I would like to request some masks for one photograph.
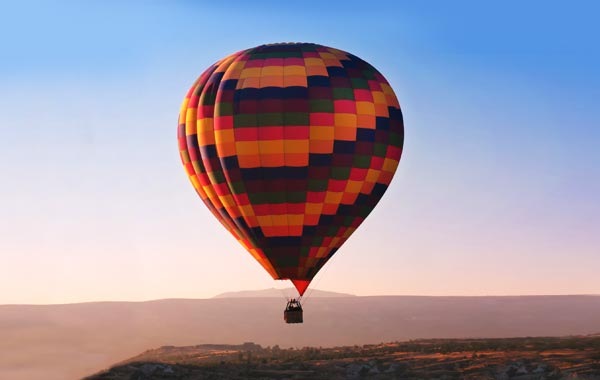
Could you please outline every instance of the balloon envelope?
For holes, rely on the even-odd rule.
[[[274,279],[290,279],[302,295],[316,274],[372,211],[388,187],[400,160],[404,137],[402,113],[397,98],[385,78],[372,66],[354,55],[330,47],[305,43],[263,45],[235,53],[210,66],[191,87],[182,105],[179,118],[178,135],[180,155],[192,185],[213,214]]]

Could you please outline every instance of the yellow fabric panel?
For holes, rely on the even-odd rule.
[[[216,68],[215,73],[224,72],[228,69],[233,62],[237,57],[236,53],[225,58],[220,62],[218,63],[218,67]]]
[[[308,154],[309,150],[309,140],[283,140],[283,145],[285,154],[291,153],[289,154],[300,153],[304,153]]]
[[[387,172],[395,172],[396,169],[399,163],[397,160],[386,158],[384,161],[382,169]]]
[[[339,204],[341,200],[343,193],[344,192],[335,192],[327,191],[326,194],[324,202],[326,203],[333,204]]]
[[[385,94],[390,95],[394,95],[394,93],[392,89],[388,84],[384,83],[380,83],[380,85],[384,93]]]
[[[235,144],[238,155],[259,155],[259,146],[258,141],[236,141]]]
[[[258,140],[259,151],[261,155],[272,154],[283,154],[285,150],[284,149],[284,140]]]
[[[232,62],[229,66],[228,71],[237,71],[241,72],[243,69],[246,63],[246,61],[234,61],[236,62]]]
[[[243,216],[246,217],[255,216],[254,211],[252,205],[251,205],[247,204],[249,205],[242,205],[240,206],[240,210]]]
[[[348,180],[347,184],[346,185],[345,191],[351,193],[359,193],[361,188],[362,188],[363,182],[363,181]]]
[[[305,65],[308,67],[311,66],[325,67],[325,65],[322,59],[318,58],[308,57],[310,58],[304,58]]]
[[[187,107],[189,103],[189,98],[186,97],[183,102],[181,108],[180,108],[178,124],[184,124],[187,112]]]
[[[310,139],[313,140],[333,140],[334,138],[335,131],[335,127],[333,126],[311,126],[310,129]]]
[[[291,226],[303,226],[304,214],[289,214],[287,215],[288,219],[288,224]]]
[[[260,88],[271,87],[284,87],[284,80],[283,76],[264,76],[260,78]]]
[[[218,197],[216,194],[212,185],[208,185],[206,186],[202,186],[203,191],[206,193],[207,197],[210,201],[210,202],[214,204],[214,202],[219,202]]]
[[[219,130],[215,130],[214,133],[215,143],[220,144],[227,143],[231,143],[235,142],[234,131],[233,129],[221,129]]]
[[[260,88],[260,77],[250,77],[252,78],[248,78],[239,81],[237,87],[240,88]]]
[[[306,76],[305,67],[303,66],[295,65],[291,65],[289,66],[285,66],[283,70],[284,74],[284,75],[297,76]]]
[[[372,182],[376,182],[376,181],[380,174],[380,170],[374,169],[368,169],[365,181]]]
[[[251,68],[244,68],[241,72],[239,78],[243,79],[251,77],[260,77],[261,69],[260,67],[253,67]]]
[[[245,69],[237,69],[233,70],[227,70],[223,76],[222,80],[237,79],[241,76],[242,72]]]
[[[319,56],[324,59],[332,59],[336,60],[337,58],[333,53],[329,52],[319,52]]]
[[[236,150],[236,146],[234,142],[229,142],[231,143],[220,143],[222,144],[217,143],[216,146],[218,152],[221,157],[235,156],[237,152]]]
[[[336,113],[334,116],[335,127],[341,126],[342,127],[356,127],[356,115],[354,114],[342,113]]]
[[[366,115],[375,115],[375,108],[373,102],[359,101],[357,103],[356,101],[356,106],[357,114]]]
[[[271,215],[263,216],[259,216],[261,215],[257,216],[258,222],[261,227],[273,226],[273,222],[272,217]]]
[[[202,117],[202,118],[196,121],[197,129],[200,133],[207,131],[213,132],[214,128],[214,119],[212,118],[206,117]]]
[[[232,194],[228,194],[226,195],[219,195],[219,199],[223,205],[223,206],[227,207],[231,207],[235,206],[235,201],[231,195]]]
[[[196,176],[194,175],[193,175],[189,177],[191,182],[192,182],[194,188],[196,189],[200,189],[202,188]]]
[[[202,130],[197,134],[197,138],[199,146],[203,146],[216,144],[215,143],[215,136],[214,132],[211,128],[210,130]]]
[[[186,130],[188,126],[187,124],[192,124],[196,122],[197,114],[197,108],[188,108],[186,112]]]
[[[308,214],[320,214],[322,210],[323,206],[322,203],[306,203],[305,208],[305,213]]]
[[[200,173],[202,171],[200,165],[201,164],[197,161],[195,161],[192,163],[195,173]]]
[[[232,218],[236,219],[240,217],[241,215],[239,211],[239,208],[235,204],[232,206],[224,206],[224,207],[226,211]]]
[[[189,154],[187,150],[180,150],[180,156],[184,165],[189,163],[190,161],[190,159]]]
[[[386,104],[387,106],[387,101],[384,93],[379,91],[373,91],[372,94],[374,102],[374,103],[379,104]]]
[[[273,226],[287,226],[288,224],[288,215],[284,214],[280,215],[272,215]]]
[[[261,76],[280,76],[284,75],[284,70],[283,66],[266,66],[262,68]]]

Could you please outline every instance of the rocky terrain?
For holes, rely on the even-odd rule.
[[[420,340],[372,345],[325,348],[306,347],[299,349],[282,349],[277,346],[265,347],[252,343],[240,345],[203,345],[183,347],[168,346],[148,351],[117,365],[110,369],[85,378],[89,380],[157,380],[178,379],[182,380],[221,379],[331,379],[432,379],[449,380],[458,379],[475,380],[492,379],[507,380],[600,379],[600,335],[557,338],[462,339],[450,339]]]

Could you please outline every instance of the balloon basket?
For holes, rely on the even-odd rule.
[[[284,312],[284,321],[289,324],[294,323],[303,323],[303,311],[300,302],[295,300],[290,300],[287,304],[286,308]]]

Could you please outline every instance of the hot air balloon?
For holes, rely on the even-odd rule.
[[[181,159],[191,183],[204,203],[222,224],[274,279],[290,279],[301,297],[316,274],[368,216],[384,194],[393,177],[401,156],[404,137],[403,118],[398,100],[386,79],[372,66],[358,57],[338,49],[310,43],[279,43],[259,46],[235,53],[213,64],[198,78],[185,97],[179,115],[178,142]],[[285,310],[302,314],[299,298]],[[285,315],[298,321],[294,313]]]

